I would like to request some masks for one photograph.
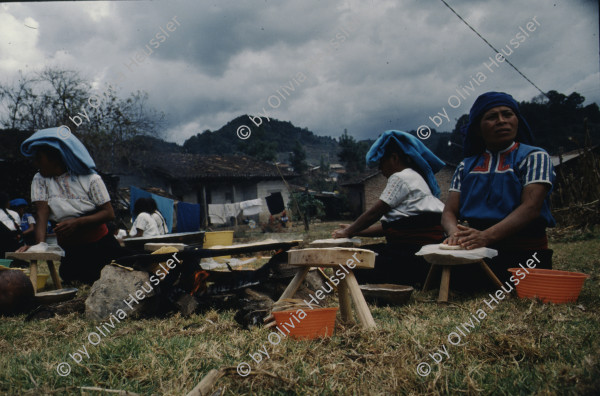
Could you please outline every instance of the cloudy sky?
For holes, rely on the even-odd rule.
[[[16,81],[18,71],[38,71],[47,66],[75,69],[98,86],[117,82],[123,93],[139,90],[149,92],[151,105],[168,116],[164,138],[180,143],[200,131],[217,129],[240,114],[262,114],[307,128],[318,134],[338,137],[345,128],[356,138],[373,138],[386,129],[411,130],[423,125],[449,132],[461,114],[467,113],[476,96],[492,89],[511,93],[518,100],[530,100],[540,92],[505,62],[494,65],[489,59],[495,53],[439,0],[337,0],[325,1],[225,0],[198,1],[64,2],[0,3],[0,82]],[[586,104],[600,101],[598,1],[574,0],[514,0],[500,1],[446,0],[448,4],[496,48],[506,50],[508,60],[545,92],[553,89],[566,94],[576,91],[586,97]]]

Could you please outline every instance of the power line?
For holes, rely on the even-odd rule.
[[[444,0],[439,0],[447,7],[466,25],[475,33],[491,48],[497,53],[500,54],[500,52],[491,44],[474,28],[464,19]],[[501,54],[505,59],[505,61],[525,79],[532,85],[543,95],[547,98],[550,99],[541,89],[526,76],[515,66],[505,57]]]

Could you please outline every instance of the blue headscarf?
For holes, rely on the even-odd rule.
[[[26,200],[22,198],[17,198],[15,199],[14,199],[9,202],[10,206],[11,207],[15,208],[21,206],[27,206],[28,204]]]
[[[478,132],[482,114],[495,107],[502,106],[506,106],[512,109],[518,118],[518,130],[515,140],[527,144],[533,144],[533,136],[530,127],[519,111],[518,104],[511,95],[501,92],[488,92],[479,96],[474,103],[470,111],[468,124],[461,130],[464,141],[463,145],[465,158],[479,154],[485,150],[485,144]]]
[[[36,147],[43,146],[48,146],[60,151],[63,161],[71,174],[80,175],[84,175],[96,173],[96,165],[86,148],[64,125],[58,128],[50,128],[37,131],[30,137],[21,144],[21,153],[27,157],[31,157],[35,155]]]
[[[445,164],[417,138],[405,132],[394,130],[390,130],[383,133],[370,148],[366,156],[366,162],[369,167],[375,166],[384,155],[386,146],[390,140],[395,141],[405,154],[409,156],[420,170],[434,196],[439,197],[440,189],[434,176]]]

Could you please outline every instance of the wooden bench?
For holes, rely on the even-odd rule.
[[[54,261],[61,261],[61,256],[57,253],[42,253],[20,252],[21,253],[13,252],[6,252],[4,258],[21,260],[29,262],[30,268],[30,279],[33,285],[34,290],[37,294],[37,286],[38,264],[39,262],[46,261],[54,284],[55,289],[62,289],[62,285],[58,273],[54,264]]]

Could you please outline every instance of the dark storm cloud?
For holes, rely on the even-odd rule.
[[[217,129],[238,115],[267,111],[269,116],[324,134],[339,136],[345,128],[357,138],[373,138],[385,129],[414,129],[423,124],[435,127],[429,117],[445,111],[448,118],[436,130],[451,131],[457,118],[468,111],[476,96],[491,89],[509,92],[519,100],[529,100],[540,93],[505,62],[489,72],[484,65],[495,53],[440,1],[262,1],[176,2],[77,2],[10,4],[0,8],[0,70],[6,81],[15,77],[18,69],[38,70],[47,65],[74,68],[100,86],[122,72],[121,92],[148,91],[151,105],[167,114],[166,138],[179,142],[206,129]],[[503,2],[449,1],[450,5],[497,49],[511,49],[510,41],[535,16],[540,24],[507,58],[544,91],[555,89],[567,94],[577,90],[591,101],[600,102],[598,62],[598,5],[592,1],[508,1]],[[144,49],[175,15],[181,24],[142,64],[133,65],[131,58]],[[447,101],[468,83],[474,86],[473,92],[460,99],[460,105],[453,109]],[[472,82],[480,71],[487,75],[478,87]],[[22,26],[34,24],[37,30]]]

